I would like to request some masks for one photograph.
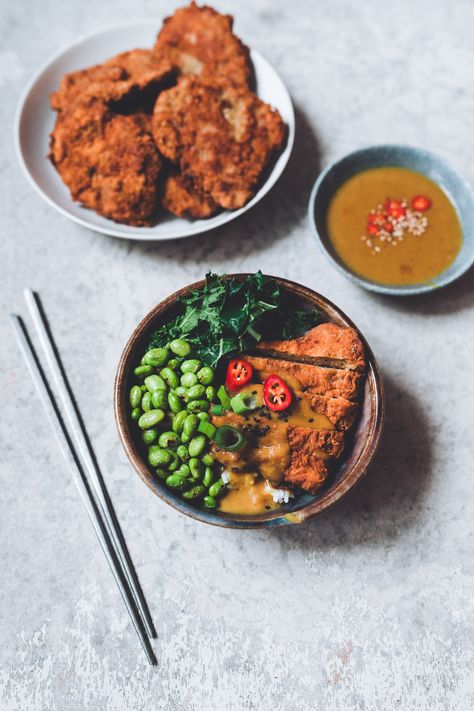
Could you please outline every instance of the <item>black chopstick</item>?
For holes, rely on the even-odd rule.
[[[137,603],[122,564],[118,556],[105,519],[101,515],[101,505],[96,500],[87,480],[82,464],[61,414],[22,319],[14,314],[10,315],[13,329],[28,368],[64,457],[68,465],[81,498],[110,567],[140,641],[150,664],[156,665],[157,661],[149,640]]]

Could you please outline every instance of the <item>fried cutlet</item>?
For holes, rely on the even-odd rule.
[[[173,66],[170,60],[154,56],[149,49],[135,49],[115,56],[101,64],[96,65],[86,69],[66,74],[62,79],[59,90],[51,94],[50,99],[51,107],[58,111],[66,109],[74,103],[90,98],[100,99],[106,102],[117,102],[129,99],[139,102],[145,93],[152,91],[158,91],[174,73]]]
[[[308,390],[316,394],[325,395],[329,397],[342,397],[348,400],[356,400],[363,374],[357,371],[324,367],[280,359],[268,358],[244,355],[245,359],[252,365],[258,377],[262,382],[271,373],[275,373],[284,379],[289,376],[295,379],[299,385],[298,389]]]
[[[248,86],[251,75],[251,67],[249,49],[232,33],[233,19],[230,15],[222,15],[210,7],[197,5],[193,2],[188,6],[177,10],[174,15],[166,19],[162,28],[158,35],[153,51],[156,57],[170,59],[182,75],[192,74],[205,78],[222,78],[237,85]]]
[[[158,180],[162,167],[162,161],[149,130],[150,118],[143,113],[128,116],[113,114],[104,102],[94,99],[81,103],[73,104],[71,108],[59,112],[50,142],[50,159],[70,191],[73,199],[104,216],[129,225],[149,225],[158,201]]]
[[[227,85],[209,82],[204,83],[194,77],[182,77],[176,86],[161,93],[156,103],[152,120],[153,135],[160,151],[164,156],[177,165],[182,173],[193,178],[197,187],[225,209],[235,209],[243,206],[253,195],[266,165],[275,151],[282,146],[285,136],[285,126],[279,113],[248,90]]]
[[[161,205],[167,210],[178,217],[196,218],[198,219],[207,218],[215,214],[219,207],[212,199],[199,191],[196,186],[192,178],[182,175],[174,169],[170,169],[164,180],[160,201]]]
[[[287,358],[322,365],[361,371],[365,369],[365,361],[364,348],[355,329],[339,326],[329,322],[318,325],[299,338],[294,339],[259,343],[257,349],[266,355]]]

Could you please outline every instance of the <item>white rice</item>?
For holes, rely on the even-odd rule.
[[[229,484],[231,477],[230,472],[223,470],[221,474],[221,478],[222,480],[225,484]]]
[[[294,494],[290,490],[286,489],[279,489],[275,488],[266,480],[264,490],[271,494],[274,502],[277,503],[289,503],[290,498],[294,498]]]

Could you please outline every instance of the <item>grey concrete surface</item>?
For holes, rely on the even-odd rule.
[[[59,47],[100,26],[167,13],[175,3],[140,0],[3,2],[1,8],[0,79],[1,154],[0,371],[1,397],[0,456],[0,707],[2,711],[137,710],[331,710],[418,709],[466,711],[474,707],[473,407],[474,273],[433,296],[399,301],[370,295],[348,283],[323,261],[313,243],[305,213],[310,187],[321,166],[350,150],[370,143],[392,141],[416,144],[443,153],[472,181],[474,93],[472,87],[474,4],[469,0],[401,0],[393,2],[244,0],[214,3],[237,16],[236,30],[275,65],[291,91],[297,111],[297,137],[293,159],[277,187],[255,210],[220,230],[185,242],[148,246],[101,237],[66,221],[35,195],[16,164],[12,139],[13,113],[22,88],[39,63]],[[385,376],[388,411],[384,443],[367,479],[342,505],[303,527],[263,532],[216,530],[183,517],[154,497],[131,469],[118,442],[112,414],[112,384],[121,347],[142,315],[167,293],[203,275],[210,268],[219,272],[261,269],[300,281],[333,299],[357,322],[373,347]],[[158,669],[148,667],[49,429],[5,319],[10,309],[24,311],[20,288],[26,284],[40,290],[156,621]]]

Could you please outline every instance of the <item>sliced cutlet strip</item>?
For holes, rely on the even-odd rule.
[[[270,373],[274,373],[285,379],[288,375],[291,379],[295,379],[300,386],[296,389],[308,390],[313,393],[330,397],[342,397],[348,400],[353,400],[357,399],[360,385],[364,374],[353,370],[345,370],[306,364],[282,359],[268,358],[246,355],[244,357],[253,367],[257,375],[263,381]]]
[[[341,454],[344,445],[342,432],[335,432],[319,431],[306,428],[289,426],[287,435],[291,453],[290,465],[284,473],[284,482],[315,494],[325,482],[329,474],[328,459],[336,458]]]
[[[359,408],[359,404],[342,397],[331,397],[306,391],[295,394],[308,400],[312,409],[315,412],[325,416],[333,423],[337,430],[341,431],[345,431],[351,428],[357,416]]]
[[[328,322],[319,325],[311,329],[304,335],[299,338],[288,340],[260,342],[256,349],[263,354],[273,357],[280,357],[297,361],[338,368],[363,371],[365,367],[365,357],[363,345],[355,329],[337,326],[336,324]]]

